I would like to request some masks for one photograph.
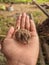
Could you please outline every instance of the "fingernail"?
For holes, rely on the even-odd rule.
[[[22,13],[22,16],[26,16],[26,13]]]
[[[18,17],[18,19],[21,19],[21,15],[22,17],[21,13]]]
[[[28,14],[27,17],[28,18],[29,18]]]
[[[19,15],[22,16],[22,14]]]

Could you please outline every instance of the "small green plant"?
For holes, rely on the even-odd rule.
[[[0,5],[0,10],[6,10],[6,7],[4,5]]]
[[[15,2],[13,3],[22,2],[31,2],[33,0],[0,0],[0,2]]]
[[[38,3],[42,3],[49,2],[49,0],[37,0]]]

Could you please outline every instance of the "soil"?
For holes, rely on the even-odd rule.
[[[40,65],[49,65],[49,49],[48,51],[49,47],[49,19],[47,19],[47,18],[42,12],[42,16],[41,14],[39,14],[39,10],[41,12],[34,4],[33,6],[29,4],[25,5],[27,4],[23,5],[25,4],[13,4],[13,8],[14,6],[15,11],[11,12],[7,11],[0,11],[0,15],[7,17],[8,16],[12,16],[16,14],[17,12],[18,14],[24,12],[28,13],[28,12],[33,14],[34,10],[35,11],[38,11],[38,13],[36,12],[36,16],[35,14],[34,12],[34,16],[37,21],[37,17],[35,17],[38,16],[38,20],[40,21],[37,26],[37,30],[39,35],[40,41],[40,49],[39,60],[37,64]],[[5,7],[9,7],[9,4],[4,4],[3,2],[3,4],[7,6]],[[1,5],[1,4],[0,3],[0,5]],[[1,63],[1,65],[2,65],[2,64]]]
[[[31,12],[37,7],[35,5],[35,8],[31,5],[29,4],[30,5],[26,4],[25,5],[23,4],[14,4],[11,6],[13,6],[15,11],[11,12],[7,11],[2,12],[4,11],[0,11],[0,14],[5,16],[6,16],[10,15],[8,16],[13,15],[16,13],[29,12]],[[6,6],[6,8],[10,6],[10,4],[6,4],[2,3]],[[1,5],[1,4],[0,3],[0,5]],[[5,14],[6,15],[4,15],[4,14]]]

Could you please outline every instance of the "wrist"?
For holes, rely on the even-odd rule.
[[[13,62],[15,61],[8,60],[7,63],[7,65],[17,65]]]
[[[7,65],[36,65],[36,63],[35,62],[31,63],[33,62],[24,63],[17,60],[9,60],[8,62],[7,60]]]
[[[6,64],[8,65],[26,65],[28,64],[26,64],[19,62],[11,62],[11,61]],[[29,65],[33,65],[34,64],[29,64]]]
[[[8,60],[7,65],[26,65],[22,63],[17,61],[9,61]]]

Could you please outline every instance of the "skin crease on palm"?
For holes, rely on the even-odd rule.
[[[39,51],[39,40],[38,36],[35,25],[33,20],[29,19],[29,17],[30,16],[26,15],[26,13],[23,13],[22,15],[21,13],[17,19],[16,26],[16,30],[17,32],[17,27],[20,29],[27,29],[29,32],[30,30],[30,32],[32,36],[32,37],[29,42],[29,44],[25,45],[24,45],[20,42],[15,41],[13,35],[15,30],[14,27],[11,27],[9,30],[5,39],[1,45],[2,46],[1,50],[5,55],[7,59],[8,63],[7,61],[7,65],[36,65],[38,59]],[[19,44],[20,43],[22,44]]]

